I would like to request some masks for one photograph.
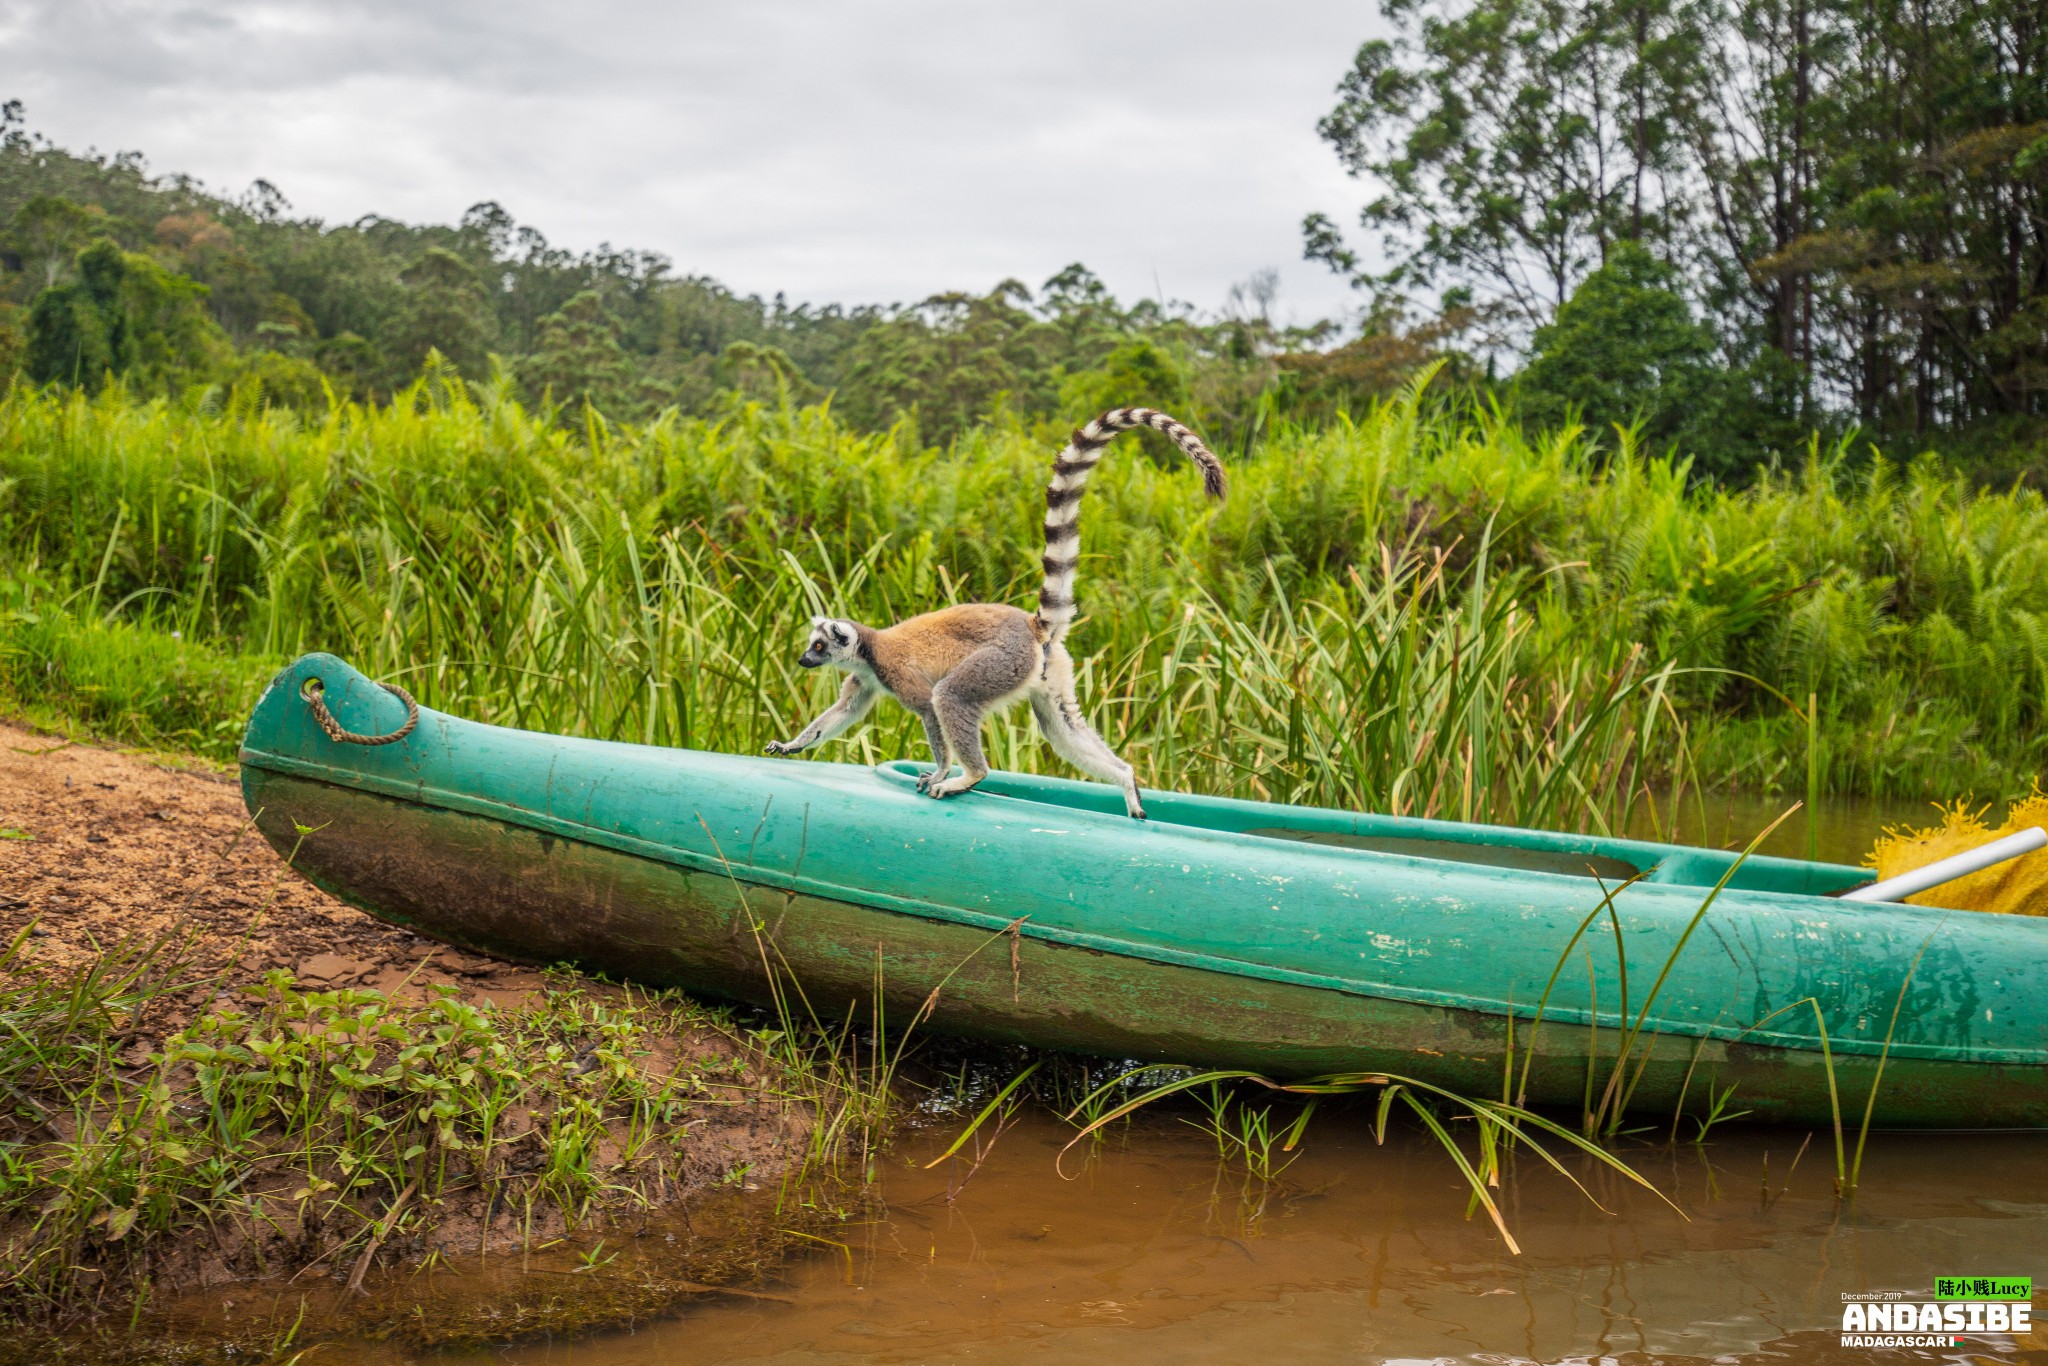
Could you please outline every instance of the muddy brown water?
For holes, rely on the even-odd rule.
[[[1642,1146],[1630,1156],[1690,1217],[1569,1162],[1610,1214],[1525,1157],[1508,1189],[1507,1214],[1523,1253],[1510,1255],[1482,1217],[1467,1221],[1458,1180],[1439,1150],[1410,1134],[1375,1146],[1367,1112],[1319,1115],[1298,1161],[1271,1184],[1250,1181],[1189,1126],[1154,1120],[1058,1173],[1054,1162],[1071,1132],[1051,1117],[1029,1118],[1008,1132],[963,1189],[961,1169],[921,1169],[951,1135],[938,1131],[899,1148],[879,1185],[885,1207],[762,1289],[782,1300],[705,1298],[665,1321],[587,1339],[414,1360],[478,1366],[651,1366],[674,1363],[1558,1361],[1828,1362],[1869,1359],[1838,1346],[1843,1293],[1927,1289],[1936,1274],[2031,1274],[2048,1256],[2048,1152],[2040,1135],[1874,1135],[1860,1195],[1847,1205],[1833,1198],[1831,1149],[1821,1134],[1789,1174],[1803,1131],[1717,1129],[1705,1146]],[[1985,1342],[1976,1358],[2016,1359],[2013,1343]]]
[[[1060,1152],[1074,1131],[1048,1114],[1027,1112],[972,1173],[960,1159],[927,1171],[958,1130],[958,1119],[910,1135],[881,1164],[872,1207],[746,1296],[706,1296],[653,1323],[584,1338],[424,1357],[384,1348],[321,1355],[376,1366],[432,1362],[447,1366],[653,1366],[657,1363],[1159,1362],[1783,1362],[2048,1360],[2048,1338],[1984,1339],[1953,1348],[1877,1353],[1840,1347],[1843,1295],[1928,1291],[1936,1274],[2048,1275],[2048,1133],[1873,1133],[1855,1198],[1837,1199],[1831,1134],[1724,1125],[1696,1144],[1647,1133],[1622,1150],[1685,1214],[1579,1158],[1565,1161],[1605,1209],[1523,1153],[1502,1200],[1521,1253],[1511,1255],[1483,1215],[1467,1219],[1463,1186],[1440,1148],[1401,1128],[1377,1145],[1369,1105],[1348,1101],[1317,1115],[1295,1162],[1270,1183],[1253,1180],[1194,1127],[1195,1109],[1142,1118],[1097,1149]],[[1918,804],[1834,806],[1820,822],[1821,857],[1857,863],[1879,824],[1929,817]],[[1718,803],[1684,832],[1701,843],[1741,841],[1790,803]],[[1808,831],[1797,815],[1769,843],[1770,852],[1803,855]]]

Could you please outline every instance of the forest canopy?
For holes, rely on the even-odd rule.
[[[1318,131],[1368,191],[1359,240],[1321,212],[1306,218],[1304,250],[1360,288],[1355,316],[1300,328],[1274,324],[1272,272],[1249,277],[1213,315],[1183,304],[1120,301],[1086,267],[893,305],[821,306],[741,294],[645,250],[564,250],[490,201],[450,225],[302,218],[268,181],[231,198],[177,174],[153,176],[138,153],[76,155],[30,132],[18,102],[0,107],[0,380],[171,393],[250,390],[287,407],[386,400],[435,367],[506,387],[528,405],[640,422],[669,410],[708,416],[745,401],[829,402],[852,425],[943,446],[989,419],[1060,420],[1113,403],[1150,403],[1185,413],[1221,445],[1243,447],[1277,414],[1312,423],[1369,405],[1433,364],[1436,385],[1476,389],[1542,430],[1579,426],[1612,445],[1617,433],[1690,459],[1693,475],[1735,482],[1849,437],[1904,455],[1932,448],[1986,479],[2038,473],[2048,461],[2048,39],[2029,0],[1379,0],[1393,35],[1358,48]]]
[[[679,274],[662,255],[603,246],[583,254],[562,249],[490,201],[471,207],[455,225],[411,225],[372,215],[344,225],[295,216],[284,194],[263,180],[231,198],[177,175],[153,176],[140,154],[75,155],[28,131],[18,103],[0,113],[0,376],[95,389],[112,380],[144,393],[259,387],[266,401],[293,406],[390,399],[433,363],[475,381],[507,382],[529,406],[580,409],[586,402],[612,420],[645,420],[667,409],[705,416],[735,401],[824,398],[865,430],[909,423],[923,440],[942,445],[991,416],[1050,417],[1117,402],[1151,402],[1188,412],[1212,431],[1237,432],[1284,393],[1293,407],[1330,409],[1391,391],[1438,352],[1428,338],[1381,337],[1371,344],[1388,363],[1345,369],[1323,363],[1331,325],[1289,332],[1272,324],[1270,282],[1248,281],[1222,317],[1202,318],[1188,305],[1119,302],[1084,265],[1071,265],[1033,288],[1011,279],[982,294],[949,291],[904,306],[818,306],[737,293],[709,277]]]
[[[1524,384],[1612,421],[1640,408],[1640,387],[1616,380],[1621,409],[1595,402],[1592,362],[1624,360],[1610,337],[1603,357],[1557,349],[1600,337],[1582,324],[1626,294],[1676,292],[1713,339],[1711,353],[1697,353],[1694,321],[1659,301],[1631,339],[1689,357],[1649,407],[1670,425],[1699,424],[1703,359],[1723,375],[1695,453],[1728,474],[1814,430],[1857,428],[1892,448],[1931,443],[1953,452],[2008,460],[2041,446],[2048,417],[2048,23],[2037,0],[1380,0],[1395,36],[1362,44],[1319,131],[1372,196],[1358,220],[1383,251],[1355,251],[1331,218],[1314,213],[1305,224],[1308,251],[1367,289],[1462,310],[1538,356]]]

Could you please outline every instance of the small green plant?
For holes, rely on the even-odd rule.
[[[964,1171],[949,1179],[945,1203],[952,1204],[980,1170],[1002,1136],[1017,1120],[1023,1101],[1022,1089],[1043,1064],[1042,1057],[1021,1069],[986,1103],[945,1151],[925,1165],[928,1170],[951,1160],[972,1142],[972,1152]],[[992,1124],[985,1137],[982,1130]]]
[[[776,1027],[756,1033],[781,1054],[794,1074],[810,1079],[806,1100],[815,1117],[805,1173],[850,1158],[872,1181],[876,1157],[891,1131],[898,1106],[896,1091],[901,1064],[956,973],[1000,940],[1015,944],[1020,921],[987,936],[941,977],[906,1021],[896,1028],[888,1020],[881,944],[877,943],[867,1002],[867,1029],[861,1032],[858,1008],[850,1009],[834,1024],[813,1006],[765,920],[753,907],[753,894],[740,879],[708,825],[699,818],[749,926]]]
[[[1731,1081],[1726,1087],[1716,1088],[1710,1079],[1707,1085],[1708,1103],[1705,1113],[1693,1117],[1698,1129],[1692,1141],[1696,1145],[1703,1145],[1711,1129],[1717,1125],[1750,1114],[1749,1110],[1730,1111],[1728,1106],[1737,1085]]]
[[[582,1274],[598,1271],[617,1260],[619,1253],[615,1251],[604,1255],[605,1239],[600,1238],[596,1244],[578,1255],[575,1273]]]
[[[1098,1150],[1105,1141],[1110,1126],[1094,1126],[1119,1099],[1114,1083],[1122,1074],[1115,1064],[1063,1054],[1051,1054],[1042,1059],[1046,1068],[1034,1081],[1033,1091],[1039,1101],[1051,1111],[1087,1131],[1091,1150]]]
[[[811,1076],[754,1053],[755,1080],[741,1083],[719,1059],[663,1067],[653,1061],[688,1032],[721,1030],[721,1020],[673,994],[628,990],[609,998],[585,992],[567,974],[551,973],[537,1003],[510,1011],[468,1004],[446,987],[413,1004],[367,990],[305,991],[281,971],[250,990],[228,992],[220,978],[194,978],[176,940],[115,946],[86,968],[61,978],[16,971],[26,930],[0,957],[0,1106],[20,1136],[0,1149],[0,1271],[8,1313],[29,1318],[58,1312],[77,1301],[82,1271],[117,1280],[145,1263],[152,1244],[209,1228],[242,1227],[252,1256],[303,1259],[342,1270],[356,1289],[389,1247],[414,1245],[449,1199],[523,1212],[524,1227],[572,1228],[600,1208],[647,1207],[678,1182],[687,1127],[710,1107],[743,1103],[810,1106],[820,1094]],[[124,1054],[152,1012],[197,990],[216,1001],[136,1068]]]
[[[1271,1107],[1254,1107],[1226,1089],[1220,1082],[1212,1082],[1208,1088],[1196,1094],[1197,1102],[1206,1113],[1207,1121],[1194,1125],[1214,1137],[1219,1160],[1240,1162],[1249,1178],[1267,1183],[1279,1177],[1299,1156],[1297,1148],[1318,1103],[1314,1098],[1305,1103],[1290,1123],[1275,1128]],[[1275,1145],[1281,1155],[1292,1154],[1275,1163]]]

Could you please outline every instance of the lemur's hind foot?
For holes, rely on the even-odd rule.
[[[1127,814],[1134,819],[1146,819],[1132,767],[1120,758],[1085,720],[1078,703],[1071,693],[1071,663],[1062,647],[1055,669],[1056,676],[1049,686],[1034,689],[1030,696],[1033,711],[1040,729],[1056,753],[1085,774],[1118,787],[1124,796]]]
[[[935,783],[928,789],[928,795],[939,800],[971,790],[988,776],[988,770],[983,769],[978,772],[970,769],[958,776]]]

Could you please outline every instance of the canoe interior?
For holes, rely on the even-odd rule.
[[[1534,873],[1602,880],[1611,885],[1639,877],[1653,884],[1712,887],[1738,863],[1739,852],[1616,838],[1193,796],[1149,791],[1145,795],[1149,822],[1215,832],[1293,841],[1365,854],[1481,866],[1520,874]],[[1873,875],[1863,868],[1755,855],[1737,866],[1727,885],[1734,889],[1789,895],[1832,896],[1870,882]],[[1121,797],[1111,788],[997,771],[976,792],[1073,810],[1122,815]],[[886,780],[910,786],[929,765],[898,760],[877,770]]]
[[[1242,833],[1332,847],[1362,849],[1370,852],[1443,860],[1514,871],[1543,872],[1568,876],[1594,876],[1614,883],[1636,877],[1645,871],[1635,864],[1614,857],[1593,853],[1577,854],[1510,843],[1462,843],[1445,839],[1281,827],[1254,827]]]

